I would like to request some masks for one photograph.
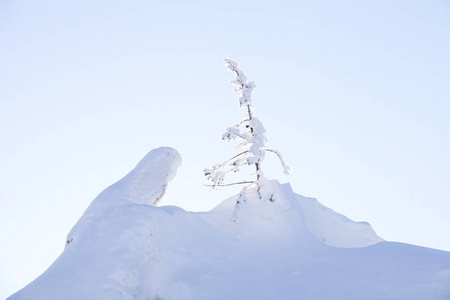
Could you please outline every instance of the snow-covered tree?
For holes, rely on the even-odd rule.
[[[262,170],[262,164],[264,160],[266,151],[277,155],[284,169],[284,174],[289,174],[291,170],[286,164],[278,150],[266,148],[267,141],[266,132],[262,123],[256,116],[252,100],[252,95],[256,87],[255,82],[247,82],[247,78],[242,71],[238,62],[231,59],[225,59],[224,63],[228,70],[234,72],[236,75],[235,79],[229,82],[237,87],[236,91],[240,93],[239,102],[240,108],[244,108],[246,112],[242,120],[232,126],[227,128],[225,133],[222,135],[222,139],[228,141],[236,140],[240,141],[236,148],[242,149],[239,153],[221,163],[217,164],[210,168],[205,169],[205,176],[213,182],[210,186],[214,188],[238,184],[247,184],[241,192],[237,203],[246,201],[246,191],[249,186],[256,185],[259,197],[269,199],[273,201],[271,194],[266,187],[270,185]],[[242,166],[254,166],[256,179],[236,182],[232,183],[225,183],[225,178],[228,173],[238,172]]]

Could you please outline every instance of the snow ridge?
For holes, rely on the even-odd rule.
[[[37,279],[8,299],[13,300],[104,300],[160,300],[177,299],[181,300],[316,299],[354,300],[358,299],[425,299],[444,300],[450,297],[450,253],[398,243],[383,242],[368,224],[354,222],[322,205],[316,200],[295,194],[289,184],[282,185],[275,181],[265,182],[273,195],[271,200],[261,200],[255,187],[247,190],[248,201],[242,206],[237,222],[230,221],[238,195],[226,200],[208,213],[187,212],[180,208],[168,206],[158,207],[152,205],[163,193],[181,163],[180,155],[172,148],[160,148],[150,152],[127,176],[101,193],[93,202],[69,234],[67,246],[59,258]]]

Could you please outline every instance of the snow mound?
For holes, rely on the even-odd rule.
[[[403,244],[382,242],[367,223],[356,223],[323,206],[314,199],[300,196],[294,193],[289,184],[281,185],[277,181],[266,182],[266,192],[270,192],[272,201],[261,200],[256,189],[249,188],[246,202],[235,209],[237,196],[226,200],[210,212],[202,213],[185,212],[182,208],[167,206],[157,207],[152,204],[163,195],[168,183],[174,176],[181,159],[175,149],[161,148],[152,151],[122,180],[108,188],[96,198],[69,234],[68,243],[63,253],[41,276],[8,299],[13,300],[133,300],[182,300],[317,299],[354,300],[365,299],[450,299],[450,253]]]
[[[323,205],[313,198],[304,197],[293,192],[290,184],[281,185],[276,181],[269,181],[270,187],[270,193],[273,194],[274,202],[266,201],[260,201],[255,190],[249,198],[253,200],[238,208],[236,213],[237,217],[237,222],[245,222],[250,223],[259,222],[258,226],[263,226],[265,220],[277,220],[274,224],[270,223],[271,230],[277,230],[286,232],[287,223],[290,222],[290,231],[299,234],[302,232],[304,238],[310,234],[320,241],[330,246],[341,248],[366,247],[384,241],[382,238],[378,237],[368,222],[355,222]],[[224,201],[211,211],[213,213],[219,213],[225,216],[232,215],[235,208],[237,197],[233,197]],[[284,223],[285,228],[277,228]],[[255,218],[259,220],[252,220]]]

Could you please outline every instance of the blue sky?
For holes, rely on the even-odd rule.
[[[204,187],[203,169],[234,154],[233,145],[219,140],[224,129],[238,121],[243,113],[238,107],[237,95],[227,81],[234,76],[223,67],[222,60],[227,56],[239,61],[249,80],[256,80],[257,88],[253,97],[256,112],[265,125],[270,146],[281,151],[294,172],[286,177],[275,160],[267,159],[265,169],[268,177],[291,183],[296,193],[317,198],[323,204],[356,221],[368,221],[384,239],[450,251],[450,184],[450,100],[450,4],[445,1],[338,1],[230,1],[221,3],[208,1],[0,1],[0,230],[1,250],[0,297],[13,293],[44,271],[63,249],[66,234],[99,192],[126,174],[152,148],[170,145],[179,151],[185,161],[162,204],[180,206],[188,210],[208,210],[239,190],[211,191]]]

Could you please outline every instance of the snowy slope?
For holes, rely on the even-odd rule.
[[[289,186],[272,181],[275,202],[259,200],[256,193],[240,211],[236,222],[231,221],[236,198],[226,200],[210,212],[202,213],[187,212],[177,207],[156,207],[151,204],[162,195],[181,162],[178,152],[168,147],[152,151],[123,179],[107,189],[98,196],[69,234],[66,249],[47,271],[26,287],[8,299],[14,300],[91,299],[140,299],[144,300],[181,299],[209,300],[218,299],[438,299],[450,299],[450,253],[398,243],[383,242],[367,223],[356,223],[320,204],[317,200],[300,196],[294,193]]]

